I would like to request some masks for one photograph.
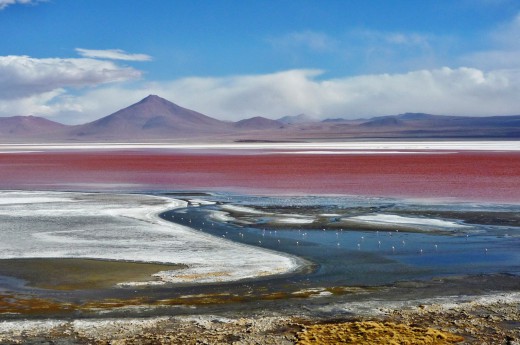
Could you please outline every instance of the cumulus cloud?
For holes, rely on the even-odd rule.
[[[24,4],[28,5],[31,4],[35,4],[39,2],[45,1],[47,0],[0,0],[0,10],[2,10],[8,6],[10,5],[17,4]]]
[[[289,114],[305,113],[319,117],[354,117],[402,113],[410,111],[425,112],[437,114],[480,115],[520,113],[520,103],[516,100],[520,87],[520,73],[516,71],[496,71],[486,73],[478,69],[466,68],[442,68],[433,70],[421,70],[400,74],[381,74],[332,79],[320,79],[320,71],[312,70],[295,70],[259,76],[240,76],[229,78],[188,78],[167,84],[157,85],[157,91],[173,100],[207,113],[234,119],[257,115],[261,115],[274,118]]]
[[[107,86],[90,90],[77,96],[59,94],[51,101],[40,100],[57,119],[68,123],[67,116],[74,115],[75,122],[83,122],[104,116],[138,101],[149,94],[157,94],[182,106],[225,120],[235,120],[258,115],[274,118],[302,113],[320,118],[335,117],[355,118],[369,116],[395,114],[407,112],[422,112],[436,114],[467,115],[495,115],[520,114],[520,103],[516,100],[520,90],[520,70],[500,70],[488,72],[473,68],[442,68],[430,70],[420,70],[398,74],[379,74],[333,79],[321,79],[321,70],[292,70],[262,75],[246,75],[218,78],[185,78],[169,82],[141,83],[138,87],[126,88],[122,85]]]
[[[95,50],[79,48],[76,48],[76,50],[81,56],[89,58],[94,58],[115,60],[134,61],[151,61],[152,57],[148,55],[144,54],[132,54],[128,53],[123,50],[119,49],[99,50]]]
[[[106,83],[117,82],[135,79],[141,77],[141,72],[133,68],[120,66],[112,62],[85,58],[51,58],[39,59],[26,56],[0,56],[0,99],[8,99],[28,97],[67,87],[76,87],[93,86]]]

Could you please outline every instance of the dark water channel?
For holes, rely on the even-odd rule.
[[[298,256],[306,259],[316,266],[312,272],[291,278],[312,286],[371,286],[391,284],[401,281],[430,279],[441,276],[495,274],[504,273],[516,275],[520,273],[520,224],[516,223],[515,215],[519,207],[514,205],[443,204],[439,205],[413,204],[393,200],[353,199],[342,197],[319,197],[291,198],[227,196],[216,196],[209,199],[220,204],[192,206],[187,208],[170,211],[160,215],[165,219],[230,240]],[[406,231],[392,230],[399,225],[382,223],[380,230],[362,230],[359,225],[339,228],[334,221],[351,215],[354,209],[356,214],[385,215],[399,215],[399,220],[419,219],[425,223],[416,226],[416,231]],[[310,224],[269,223],[269,218],[281,216],[291,220],[291,216],[314,216],[314,222]],[[250,214],[243,210],[226,209],[225,204],[243,206],[253,209]],[[235,220],[221,222],[214,212],[224,212]],[[440,222],[446,222],[446,227],[433,227],[428,224],[429,219]],[[431,216],[435,210],[437,214],[450,214],[449,219]],[[475,221],[475,215],[480,215],[479,222]],[[251,224],[245,224],[244,219]]]

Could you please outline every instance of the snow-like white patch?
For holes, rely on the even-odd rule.
[[[26,192],[25,196],[20,196],[18,191],[3,191],[0,200],[0,205],[18,204],[33,203],[63,202],[73,202],[75,199],[64,196],[59,196],[52,192]]]
[[[72,321],[68,324],[71,329],[81,337],[90,338],[100,338],[112,336],[116,334],[122,335],[126,337],[139,334],[146,329],[152,328],[169,319],[166,317],[154,317],[156,318],[144,319],[141,318],[137,319],[112,319],[76,320]]]
[[[425,218],[409,217],[405,217],[396,215],[382,214],[373,214],[371,215],[366,215],[344,218],[344,220],[352,220],[365,222],[369,223],[380,224],[406,224],[415,225],[430,226],[448,228],[464,228],[469,227],[452,221],[443,220],[437,219]]]
[[[202,199],[191,199],[189,200],[190,204],[195,205],[213,205],[217,203],[213,201],[210,201]]]
[[[4,198],[15,199],[22,202],[15,204],[3,203],[0,214],[0,259],[37,257],[44,258],[89,258],[181,264],[188,265],[187,269],[158,272],[156,276],[163,282],[209,282],[228,281],[289,272],[297,268],[303,262],[294,257],[221,239],[196,230],[160,219],[157,215],[165,210],[187,206],[187,202],[163,197],[133,194],[69,193],[45,192],[0,192],[0,201]],[[39,202],[43,196],[46,202]]]
[[[331,214],[327,213],[323,213],[325,214],[320,214],[321,217],[338,217],[342,216],[340,214],[330,213]]]
[[[217,221],[224,222],[231,222],[237,220],[233,217],[231,217],[229,213],[221,211],[212,211],[210,214],[210,218],[211,218]]]
[[[270,221],[274,223],[291,224],[310,224],[314,222],[314,218],[298,218],[292,217],[294,218],[274,218]]]
[[[66,321],[56,320],[24,320],[20,321],[4,321],[0,322],[0,341],[3,341],[3,337],[18,337],[24,334],[29,331],[43,334],[47,333],[48,335],[52,330],[66,325]]]
[[[492,293],[488,295],[479,296],[465,295],[447,296],[428,298],[415,299],[407,298],[400,300],[388,299],[390,300],[368,300],[360,302],[351,301],[344,304],[330,304],[316,309],[323,312],[330,312],[334,310],[348,311],[353,314],[362,315],[387,315],[394,310],[411,308],[424,310],[425,305],[429,308],[433,308],[437,311],[458,310],[474,307],[484,307],[498,303],[518,303],[520,300],[520,293],[516,292],[503,292],[498,293]]]
[[[75,144],[73,143],[61,144],[0,144],[0,150],[5,151],[28,150],[36,151],[71,150],[117,150],[140,149],[164,149],[187,150],[256,150],[291,151],[295,150],[306,151],[323,151],[352,150],[357,151],[361,150],[370,151],[386,151],[390,150],[398,152],[403,150],[430,151],[520,151],[520,141],[483,141],[459,140],[461,141],[363,141],[341,142],[316,142],[294,143],[209,143],[191,144],[169,143],[88,143]]]
[[[265,212],[260,211],[251,207],[234,205],[230,204],[226,204],[221,206],[221,209],[232,212],[240,213],[253,214],[265,214]]]

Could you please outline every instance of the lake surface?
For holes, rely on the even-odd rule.
[[[203,199],[219,204],[209,205],[199,204],[199,199],[191,203],[197,205],[168,212],[160,215],[165,219],[189,226],[231,240],[300,256],[315,264],[315,270],[311,273],[293,279],[304,281],[311,286],[369,286],[391,284],[401,281],[432,279],[436,277],[493,274],[502,273],[520,275],[520,225],[518,217],[520,206],[503,204],[417,202],[393,199],[332,196],[286,197],[259,197],[230,194],[217,194]]]

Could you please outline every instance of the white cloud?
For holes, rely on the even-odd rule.
[[[222,118],[237,119],[250,116],[261,115],[274,118],[289,114],[305,113],[319,117],[352,117],[391,114],[413,111],[437,114],[480,115],[520,113],[520,103],[516,100],[520,90],[520,71],[497,71],[486,73],[478,69],[466,68],[451,69],[442,68],[431,70],[421,70],[400,74],[378,74],[344,78],[319,80],[320,72],[315,70],[294,70],[271,74],[254,76],[239,76],[228,78],[190,78],[154,85],[154,92],[181,104],[212,115],[216,115]]]
[[[8,6],[10,5],[17,4],[23,4],[27,5],[31,4],[35,4],[39,2],[48,1],[46,0],[0,0],[0,10],[2,10]]]
[[[520,70],[499,70],[488,72],[472,68],[442,68],[431,70],[420,70],[399,74],[379,74],[324,80],[320,79],[320,70],[294,70],[262,75],[247,75],[222,78],[186,78],[168,82],[142,83],[137,87],[130,89],[117,85],[89,90],[77,96],[60,94],[50,101],[41,98],[41,110],[48,106],[45,114],[54,115],[55,119],[66,122],[83,122],[104,116],[138,101],[149,94],[157,94],[180,105],[221,119],[234,120],[259,115],[274,118],[302,113],[319,117],[343,117],[350,118],[411,112],[423,112],[435,114],[470,115],[493,115],[520,114],[520,103],[517,99],[520,92]],[[36,107],[38,100],[33,99],[32,107]],[[74,115],[74,121],[65,117]]]
[[[95,86],[101,84],[135,79],[141,76],[141,72],[133,68],[120,66],[112,62],[83,58],[53,58],[39,59],[26,56],[0,56],[0,99],[24,98],[68,87],[74,87]]]
[[[79,48],[76,48],[76,50],[81,56],[89,58],[95,58],[116,60],[133,61],[148,61],[153,60],[151,56],[144,54],[130,54],[124,51],[119,49],[99,50],[95,50]]]

